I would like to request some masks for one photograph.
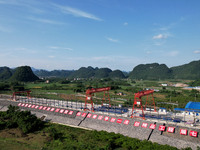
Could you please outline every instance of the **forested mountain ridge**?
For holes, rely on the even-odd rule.
[[[130,71],[129,78],[136,79],[142,79],[151,80],[164,79],[168,79],[172,78],[172,73],[171,69],[170,69],[164,64],[152,63],[154,64],[142,64],[135,67],[131,73]]]
[[[200,79],[200,60],[198,61],[193,61],[187,64],[185,64],[180,66],[172,67],[171,69],[173,73],[173,78],[176,79]]]
[[[117,78],[121,79],[125,78],[136,79],[141,80],[139,79],[148,80],[154,80],[175,79],[188,79],[195,80],[200,79],[200,60],[196,61],[193,61],[187,64],[169,68],[164,64],[153,63],[149,64],[141,64],[133,68],[133,69],[130,73],[126,73],[126,77],[125,75],[122,71],[118,70],[112,70],[108,68],[97,68],[99,67],[94,68],[90,66],[88,67],[81,67],[80,69],[76,70],[55,70],[51,71],[34,69],[34,73],[29,66],[25,66],[19,67],[15,69],[11,69],[7,67],[0,67],[0,81],[7,80],[17,80],[26,82],[27,81],[34,81],[40,79],[37,77],[49,77],[70,78]]]
[[[112,71],[111,69],[107,68],[94,68],[90,66],[89,67],[85,68],[87,67],[82,67],[76,71],[75,71],[68,77],[73,78],[125,78],[125,76],[122,71],[118,70],[116,70]]]
[[[165,79],[192,79],[190,80],[200,79],[200,60],[196,61],[193,61],[187,64],[182,65],[174,67],[169,68],[164,64],[153,63],[151,64],[141,64],[137,66],[130,72],[129,77],[129,78],[134,79],[154,80]]]
[[[90,66],[88,67],[82,67],[77,70],[55,70],[51,71],[41,70],[37,70],[34,72],[37,76],[42,77],[54,77],[71,78],[125,78],[125,76],[123,72],[119,70],[116,70],[112,71],[111,69],[107,68],[97,68],[99,67],[94,68]]]
[[[42,70],[36,70],[35,69],[34,74],[40,77],[57,77],[64,78],[69,76],[75,71],[71,70],[57,70],[49,71],[41,69]]]

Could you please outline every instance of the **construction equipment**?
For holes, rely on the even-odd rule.
[[[103,88],[95,88],[87,89],[86,92],[85,105],[84,110],[90,110],[87,108],[87,104],[91,104],[91,111],[95,112],[94,111],[94,109],[93,98],[92,100],[93,93],[102,92],[104,92],[104,95],[102,101],[102,107],[103,105],[103,101],[106,101],[106,98],[109,102],[109,106],[111,106],[110,102],[109,91],[111,88],[112,87],[105,87]]]
[[[146,102],[145,105],[145,111],[148,103],[149,105],[148,95],[152,95],[152,105],[154,106],[154,110],[156,113],[156,109],[153,95],[154,91],[155,90],[151,90],[151,89],[149,90],[139,91],[139,92],[134,94],[134,101],[132,111],[132,116],[131,114],[132,119],[134,117],[140,117],[144,119],[145,118],[144,113],[144,109],[142,103],[142,98],[143,96],[147,96]],[[134,116],[133,114],[135,107],[135,106],[141,110],[142,112],[142,116]]]
[[[26,93],[27,95],[28,100],[30,98],[32,97],[30,95],[31,91],[20,91],[16,92],[13,92],[12,99],[14,101],[18,100],[16,98],[16,94]]]

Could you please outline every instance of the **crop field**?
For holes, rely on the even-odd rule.
[[[84,102],[85,98],[85,93],[88,88],[92,88],[111,87],[111,89],[109,92],[109,96],[112,104],[116,105],[120,104],[124,106],[129,106],[133,105],[134,97],[134,93],[138,93],[136,92],[147,89],[154,89],[155,91],[153,94],[155,102],[157,107],[164,107],[171,110],[175,107],[179,107],[184,108],[188,101],[200,101],[200,95],[199,91],[195,90],[186,90],[182,87],[175,87],[174,84],[189,84],[193,81],[185,80],[176,80],[154,81],[142,80],[120,79],[86,79],[75,81],[74,80],[64,81],[60,79],[49,80],[48,84],[45,80],[38,82],[19,83],[23,86],[24,90],[31,90],[31,97],[45,98],[50,99],[55,99],[67,101],[80,101]],[[93,102],[100,104],[105,92],[93,93]],[[9,90],[1,91],[2,94],[8,94],[12,95],[13,90]],[[142,100],[143,104],[145,104],[146,98],[145,96]],[[169,86],[162,86],[163,83],[167,84]],[[167,103],[173,103],[176,105],[169,104]]]

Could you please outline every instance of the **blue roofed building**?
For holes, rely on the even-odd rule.
[[[191,101],[187,103],[185,107],[186,108],[174,108],[175,111],[189,112],[189,115],[191,111],[192,112],[196,113],[196,115],[199,115],[200,111],[200,102],[193,102]]]
[[[200,102],[193,102],[191,101],[187,103],[185,107],[185,109],[192,109],[199,110],[200,112]]]

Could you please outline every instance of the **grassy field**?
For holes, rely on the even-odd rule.
[[[109,95],[111,99],[113,104],[117,105],[118,104],[128,105],[132,105],[134,100],[134,93],[147,88],[150,89],[155,89],[160,91],[154,93],[154,99],[158,107],[163,107],[168,108],[173,110],[174,106],[169,104],[159,104],[160,102],[169,103],[174,103],[179,105],[174,107],[179,107],[184,108],[188,101],[196,101],[200,102],[200,93],[194,90],[192,91],[185,90],[180,87],[175,87],[171,85],[178,83],[189,83],[192,81],[186,80],[175,80],[157,81],[135,80],[137,81],[127,80],[91,80],[73,81],[73,80],[67,83],[63,84],[59,81],[47,83],[43,82],[35,83],[24,83],[25,89],[32,91],[31,96],[34,97],[63,100],[72,100],[74,101],[79,100],[84,101],[85,97],[84,97],[87,87],[97,87],[95,86],[102,87],[112,86],[116,87],[109,91]],[[99,93],[95,93],[93,100],[97,103],[102,103],[100,102],[103,97],[104,93],[103,92]],[[166,83],[171,86],[163,87],[161,86],[162,83]],[[145,104],[147,97],[142,97],[143,104]],[[118,95],[121,91],[124,95]],[[63,98],[66,97],[70,97],[71,94],[73,98]],[[12,92],[4,91],[7,93],[12,94]],[[61,96],[61,94],[67,95],[69,96]],[[78,93],[79,97],[76,97]],[[80,95],[83,95],[81,99]]]
[[[37,150],[42,148],[47,141],[48,137],[49,136],[42,132],[31,133],[24,135],[21,130],[17,128],[15,129],[7,129],[0,131],[0,144],[1,150]]]

